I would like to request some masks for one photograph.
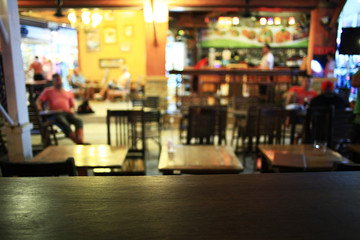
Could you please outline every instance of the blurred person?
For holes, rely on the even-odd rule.
[[[45,79],[43,75],[43,69],[42,65],[39,60],[39,57],[37,56],[35,56],[35,58],[34,62],[31,63],[27,71],[25,72],[28,72],[32,70],[34,71],[34,74],[33,79],[37,81],[38,80],[43,80]]]
[[[265,44],[262,49],[262,57],[260,67],[261,70],[273,70],[274,64],[274,57],[271,51],[271,48],[269,44]]]
[[[312,99],[318,95],[316,91],[315,90],[311,90],[312,82],[312,77],[310,76],[306,76],[308,77],[303,78],[301,84],[301,86],[293,86],[288,89],[283,95],[283,97],[285,100],[285,105],[294,104],[305,105],[312,101],[310,100]]]
[[[109,82],[103,86],[99,93],[95,94],[95,99],[101,100],[105,98],[105,94],[106,95],[108,100],[109,96],[109,90],[114,89],[120,90],[124,90],[126,89],[130,91],[131,77],[131,75],[129,71],[128,72],[128,67],[125,65],[123,65],[121,70],[122,72],[119,78],[115,80]]]
[[[309,105],[309,108],[326,106],[333,105],[334,105],[335,109],[345,109],[347,104],[344,98],[334,92],[334,86],[333,82],[329,80],[326,80],[322,82],[321,87],[321,94],[317,96],[312,99]]]
[[[37,103],[37,107],[40,111],[43,110],[43,105],[48,103],[50,110],[61,110],[63,113],[57,114],[50,119],[63,131],[66,136],[71,139],[74,143],[79,144],[84,144],[83,127],[83,121],[75,116],[75,104],[73,94],[63,89],[61,74],[54,74],[52,80],[53,78],[53,86],[45,88],[38,98]],[[75,133],[71,128],[71,124],[75,125]]]
[[[71,87],[74,89],[79,89],[81,98],[84,100],[86,100],[88,97],[86,93],[87,93],[86,81],[85,79],[80,72],[79,68],[77,66],[74,70],[74,73],[71,75],[70,80]]]
[[[336,67],[336,64],[333,54],[332,55],[329,51],[329,53],[327,53],[326,58],[327,58],[327,62],[324,69],[324,77],[334,77],[334,71]]]
[[[263,47],[262,50],[262,57],[260,67],[261,70],[273,70],[274,64],[274,57],[271,51],[271,49],[270,45],[266,43]],[[266,95],[267,89],[267,85],[260,84],[259,87],[259,91],[260,95]]]
[[[200,60],[194,65],[194,69],[200,69],[205,67],[208,66],[208,59],[206,55],[202,55]],[[193,80],[192,87],[194,92],[197,92],[198,90],[199,79],[199,75],[194,75]]]

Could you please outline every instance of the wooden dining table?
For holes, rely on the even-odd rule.
[[[228,146],[202,145],[176,145],[171,152],[167,149],[162,150],[158,167],[159,171],[165,174],[225,174],[227,173],[236,174],[243,171],[243,165],[236,156],[232,148]]]
[[[320,146],[315,146],[311,144],[299,144],[297,145],[259,145],[258,148],[259,151],[262,156],[262,170],[266,171],[270,169],[277,171],[289,170],[306,171],[328,171],[333,169],[334,162],[340,162],[347,163],[352,162],[340,154],[328,148]]]
[[[168,239],[212,239],[216,240],[223,239],[275,239],[279,240],[300,239],[314,240],[323,239],[359,239],[360,206],[359,195],[360,176],[358,172],[314,172],[308,173],[220,175],[161,176],[69,177],[0,178],[0,235],[2,240],[25,239],[47,240],[52,239]]]
[[[32,159],[30,162],[54,162],[63,161],[70,157],[74,157],[75,165],[80,176],[87,176],[87,169],[100,168],[121,168],[126,157],[128,151],[127,147],[120,146],[98,145],[58,145],[54,146],[50,146],[46,148]]]

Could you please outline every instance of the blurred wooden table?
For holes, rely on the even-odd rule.
[[[205,239],[209,240],[230,239],[305,239],[309,240],[330,239],[359,239],[360,205],[359,196],[360,176],[358,172],[322,172],[318,173],[220,175],[185,176],[140,176],[104,177],[0,178],[0,220],[1,224],[0,235],[2,240],[25,239],[47,240],[52,239],[185,239]]]
[[[231,147],[224,146],[204,145],[178,145],[174,147],[174,152],[169,153],[166,149],[162,151],[158,167],[159,171],[165,174],[179,174],[183,173],[196,174],[207,174],[238,173],[243,171],[243,167],[240,161],[239,161]]]
[[[78,171],[79,175],[87,175],[87,169],[96,168],[121,168],[129,148],[123,147],[104,145],[58,145],[56,146],[50,146],[45,149],[33,158],[30,162],[51,162],[64,161],[69,157],[73,157],[75,161],[75,165]]]
[[[258,148],[261,154],[263,155],[262,168],[264,171],[268,167],[272,168],[276,168],[281,171],[281,169],[289,169],[305,171],[325,171],[332,170],[334,162],[342,162],[346,163],[351,162],[340,154],[328,148],[326,150],[314,148],[314,146],[310,144],[302,144],[300,145],[259,145]]]

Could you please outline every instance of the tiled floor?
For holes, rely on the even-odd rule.
[[[85,141],[94,144],[107,144],[106,114],[107,109],[122,109],[131,108],[132,106],[130,102],[121,102],[91,101],[90,104],[95,113],[91,114],[87,114],[77,115],[84,121],[84,133]],[[158,152],[158,147],[153,141],[147,141],[147,152],[148,158],[146,161],[146,175],[161,175],[157,168],[158,164],[157,156]],[[165,147],[167,146],[167,142],[169,138],[173,139],[173,144],[178,144],[178,127],[173,124],[172,128],[168,123],[162,131],[162,146]],[[251,156],[248,156],[246,160],[246,164],[244,172],[241,174],[253,173],[253,160]],[[62,134],[60,134],[59,145],[67,145],[74,144],[71,140],[64,138]],[[32,136],[32,144],[34,145],[39,144],[41,140],[39,136]],[[231,126],[229,126],[227,137],[227,143],[230,144],[231,130]],[[242,162],[243,157],[239,154],[239,158]],[[81,103],[78,101],[77,105]]]

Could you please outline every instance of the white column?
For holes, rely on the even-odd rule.
[[[6,124],[3,129],[7,136],[7,143],[10,161],[26,161],[32,158],[31,136],[30,131],[32,127],[29,121],[26,96],[25,81],[22,57],[20,45],[21,44],[20,28],[17,1],[15,0],[0,0],[0,15],[2,23],[0,27],[4,27],[3,31],[0,31],[2,35],[2,39],[1,43],[3,54],[2,53],[7,99],[7,105],[8,113],[15,123],[13,126]]]

